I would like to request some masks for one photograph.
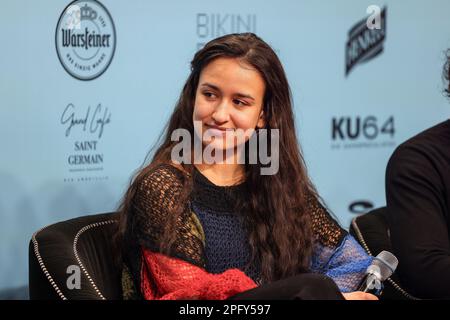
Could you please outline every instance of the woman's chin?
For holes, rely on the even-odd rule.
[[[214,162],[217,163],[225,162],[227,158],[231,157],[234,158],[237,154],[237,150],[238,150],[237,146],[232,144],[227,145],[224,140],[224,143],[217,141],[210,142],[203,142],[203,153],[202,158],[207,162],[211,162],[211,159],[214,159]]]
[[[233,150],[235,149],[235,145],[231,143],[229,143],[227,144],[225,140],[217,139],[215,141],[211,142],[212,141],[204,142],[203,143],[204,148],[207,148],[207,151],[222,152],[226,152],[226,150]]]

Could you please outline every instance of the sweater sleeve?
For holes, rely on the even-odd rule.
[[[323,273],[333,279],[338,286],[341,292],[351,292],[357,290],[365,274],[367,268],[371,263],[374,258],[367,254],[351,235],[347,235],[342,242],[340,246],[335,249],[331,254],[329,259],[324,266]]]
[[[371,263],[373,258],[369,255],[364,250],[351,235],[339,226],[338,222],[330,215],[329,211],[314,198],[309,199],[312,220],[313,232],[315,237],[311,265],[311,271],[317,273],[322,273],[333,279],[342,292],[348,292],[355,291],[358,287],[365,274],[366,269]]]
[[[399,275],[402,283],[408,291],[417,296],[425,298],[450,298],[450,248],[449,235],[445,218],[445,205],[443,201],[443,182],[436,165],[429,153],[424,151],[424,149],[406,145],[398,148],[389,161],[386,173],[386,196],[389,213],[388,218],[393,248],[399,260]]]
[[[173,300],[188,299],[211,300],[223,300],[244,291],[252,289],[256,287],[255,282],[238,269],[231,269],[219,274],[212,274],[199,267],[177,258],[172,258],[143,248],[142,251],[144,266],[142,270],[141,292],[146,300]]]
[[[178,204],[180,203],[183,189],[183,179],[185,178],[180,170],[167,164],[160,165],[148,173],[144,178],[140,180],[136,187],[136,192],[132,204],[133,206],[129,224],[127,228],[128,233],[132,235],[133,240],[140,246],[156,252],[162,252],[162,240],[165,228],[168,223],[172,223],[175,234],[175,239],[170,252],[170,256],[180,258],[200,267],[205,267],[204,254],[204,234],[201,226],[195,214],[190,210],[190,206],[188,200],[177,209]],[[172,221],[171,214],[176,209],[181,211],[176,221]]]

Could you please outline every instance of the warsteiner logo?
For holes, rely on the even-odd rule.
[[[59,60],[66,71],[72,76],[80,80],[91,80],[97,78],[106,71],[112,60],[114,55],[116,43],[116,34],[113,21],[108,11],[100,2],[92,0],[76,0],[71,3],[65,8],[60,17],[56,29],[55,38],[56,48]]]
[[[351,28],[348,34],[348,39],[346,45],[346,77],[352,69],[358,64],[366,62],[379,54],[383,51],[383,44],[386,34],[386,6],[381,10],[375,11],[374,14],[367,19],[363,19]]]

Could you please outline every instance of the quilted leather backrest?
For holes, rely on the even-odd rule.
[[[32,236],[29,249],[29,281],[30,299],[121,299],[121,286],[120,281],[121,269],[114,261],[114,252],[112,244],[112,237],[117,228],[118,222],[118,213],[107,213],[81,217],[57,223],[46,227],[38,231]],[[75,274],[79,269],[80,279],[80,290],[67,285],[69,277]]]

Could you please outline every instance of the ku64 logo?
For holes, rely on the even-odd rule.
[[[369,116],[365,117],[357,116],[351,117],[333,117],[331,125],[332,140],[356,140],[362,138],[373,140],[381,135],[390,137],[394,139],[395,129],[394,117],[390,116],[387,120],[380,120],[375,116]]]

